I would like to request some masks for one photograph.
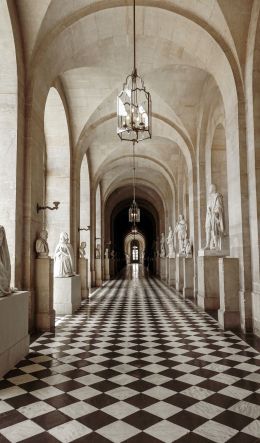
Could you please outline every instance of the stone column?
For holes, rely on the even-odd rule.
[[[183,288],[183,260],[184,256],[181,254],[177,253],[176,258],[176,289],[177,291],[182,292]]]
[[[220,301],[220,308],[218,311],[218,320],[221,326],[225,329],[231,329],[235,330],[240,329],[239,295],[239,259],[237,258],[226,257],[218,259],[219,271],[219,279]]]
[[[201,249],[198,253],[198,306],[205,310],[217,310],[220,308],[219,285],[219,270],[218,259],[222,256],[221,252]]]
[[[160,277],[162,281],[166,281],[167,279],[167,264],[166,257],[160,257]]]
[[[88,261],[86,258],[82,257],[83,258],[79,258],[79,271],[81,282],[81,297],[82,299],[86,299],[87,298],[89,294],[88,279]]]
[[[95,259],[95,286],[97,287],[101,287],[102,285],[102,271],[101,262],[101,258],[97,258],[99,259]]]
[[[176,263],[175,265],[176,259],[174,258],[167,258],[167,270],[168,268],[167,275],[167,282],[169,286],[175,286],[176,282],[176,273],[175,275],[176,267]]]
[[[110,260],[109,258],[105,258],[105,280],[110,280]]]
[[[51,332],[55,331],[55,311],[53,308],[53,260],[49,257],[42,257],[36,259],[35,279],[36,297],[36,327],[38,331],[46,332],[45,331]]]
[[[186,298],[193,298],[194,296],[194,262],[192,257],[188,258],[189,257],[185,257],[184,259],[183,257],[183,297]]]

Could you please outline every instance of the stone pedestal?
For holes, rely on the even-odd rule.
[[[0,378],[11,369],[28,354],[29,350],[28,318],[29,306],[29,292],[17,292],[4,297],[0,297]]]
[[[81,280],[79,274],[74,276],[65,278],[57,278],[59,277],[54,278],[54,307],[56,314],[61,315],[73,314],[79,307],[81,303]]]
[[[216,251],[200,250],[198,255],[198,306],[206,310],[217,310],[220,308],[219,287],[219,271],[218,260],[222,257],[220,253]]]
[[[193,298],[194,296],[194,264],[192,256],[191,258],[183,258],[183,297],[186,298]]]
[[[87,298],[89,294],[88,279],[88,261],[86,258],[82,257],[83,258],[79,258],[79,271],[81,282],[81,297],[82,299],[86,299]]]
[[[160,276],[160,258],[158,254],[156,257],[156,276]]]
[[[36,327],[38,331],[45,332],[45,331],[52,332],[55,330],[55,311],[53,308],[53,260],[49,257],[45,257],[43,258],[37,258],[36,261],[35,279],[36,301]]]
[[[167,279],[167,261],[166,257],[160,257],[160,276],[161,280],[166,281]]]
[[[110,277],[113,278],[115,277],[115,259],[111,258],[110,261]]]
[[[252,297],[252,301],[253,319],[253,330],[254,334],[260,336],[260,284],[258,283],[254,283],[253,286],[253,291],[251,295]]]
[[[97,287],[101,287],[102,285],[102,270],[101,259],[95,259],[95,286]]]
[[[219,280],[220,302],[220,308],[218,311],[218,320],[221,326],[225,329],[231,329],[235,330],[240,329],[239,297],[239,259],[237,258],[225,257],[227,258],[221,258],[218,260],[219,270]]]
[[[184,256],[180,254],[177,254],[176,257],[176,290],[180,292],[184,291],[183,290],[183,280],[184,282],[183,275],[183,260]]]
[[[105,258],[105,263],[104,261],[105,269],[105,280],[110,280],[110,260],[109,258]]]
[[[169,286],[175,286],[176,282],[176,277],[175,273],[176,267],[176,262],[175,258],[167,258],[167,282]]]

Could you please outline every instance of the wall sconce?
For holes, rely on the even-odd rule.
[[[37,213],[41,210],[47,210],[45,209],[53,210],[57,210],[59,206],[60,202],[56,201],[54,201],[53,204],[54,206],[53,207],[47,206],[40,206],[37,202]]]
[[[78,232],[83,231],[89,231],[90,230],[90,226],[87,226],[87,228],[78,228]]]

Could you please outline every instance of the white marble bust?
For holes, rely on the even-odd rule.
[[[69,238],[67,233],[63,232],[60,235],[60,239],[58,244],[55,250],[54,259],[54,277],[64,278],[69,277],[75,275],[74,266],[74,255],[72,246],[69,242]]]
[[[11,275],[11,268],[9,252],[7,242],[5,230],[3,226],[0,226],[0,297],[5,296],[15,291],[10,288]]]
[[[48,257],[49,251],[49,247],[47,242],[48,234],[47,230],[43,229],[42,229],[39,235],[39,237],[36,241],[35,250],[36,248],[37,255],[39,258],[44,257]]]

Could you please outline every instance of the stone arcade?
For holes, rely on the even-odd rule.
[[[259,382],[260,292],[260,0],[137,0],[135,9],[136,65],[152,99],[152,138],[136,143],[121,141],[117,134],[117,97],[127,76],[133,68],[133,0],[0,0],[0,362],[0,417],[0,441],[59,441],[63,443],[83,438],[90,442],[124,442],[177,441],[193,443],[199,441],[252,443],[260,438]],[[136,124],[143,125],[149,117],[141,104],[135,109],[127,103],[132,120],[137,112]],[[133,203],[133,191],[141,220],[129,223],[129,210]]]

